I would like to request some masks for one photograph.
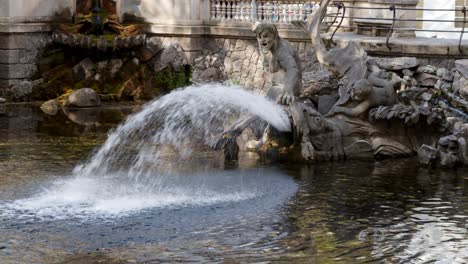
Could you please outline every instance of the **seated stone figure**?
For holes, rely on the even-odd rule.
[[[399,82],[393,81],[388,81],[379,77],[377,71],[369,75],[368,79],[362,79],[352,84],[350,91],[350,103],[344,106],[334,106],[327,115],[328,116],[336,114],[343,114],[352,117],[357,117],[363,114],[367,114],[370,109],[380,106],[390,106],[399,103],[395,91],[395,87],[399,85]]]
[[[277,27],[271,23],[257,23],[251,28],[256,34],[258,41],[263,53],[270,53],[271,57],[269,64],[269,70],[272,75],[272,85],[267,92],[267,96],[277,102],[284,105],[289,105],[295,102],[301,91],[302,87],[302,73],[300,61],[296,51],[289,42],[279,37]],[[224,148],[225,150],[234,149],[228,145],[236,144],[235,139],[241,134],[244,129],[250,126],[258,118],[254,116],[249,116],[236,122],[222,133],[214,142],[213,148],[217,149]],[[226,153],[226,157],[235,157],[230,153]],[[269,131],[273,128],[267,127],[265,131]]]

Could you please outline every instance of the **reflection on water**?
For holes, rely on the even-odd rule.
[[[194,158],[194,163],[203,164],[202,168],[186,167],[182,173],[205,171],[219,172],[220,178],[198,176],[196,183],[201,186],[204,181],[212,190],[224,193],[247,191],[254,195],[245,199],[216,202],[208,205],[150,208],[139,213],[116,218],[94,215],[93,219],[81,219],[78,212],[89,216],[90,205],[86,203],[86,193],[65,188],[70,174],[74,166],[81,163],[105,139],[108,129],[112,128],[130,112],[132,108],[101,110],[90,119],[69,118],[63,113],[53,116],[44,115],[34,107],[22,106],[8,106],[8,111],[0,112],[0,201],[1,205],[23,202],[22,206],[9,211],[0,210],[0,263],[94,263],[177,262],[192,261],[196,263],[244,262],[313,263],[468,263],[468,197],[467,193],[468,169],[444,171],[421,168],[412,160],[387,161],[376,163],[333,163],[310,166],[283,164],[274,167],[260,162],[253,157],[244,156],[239,164],[225,164],[218,153],[201,153]],[[78,217],[53,218],[52,214],[39,216],[31,207],[41,199],[28,199],[32,197],[40,198],[50,190],[84,194],[77,203],[83,205],[69,208]],[[238,171],[269,171],[252,177],[245,173],[241,183]],[[175,178],[173,184],[196,189],[197,185]],[[49,200],[39,204],[56,203],[51,195]],[[21,215],[22,219],[13,219],[11,214]],[[82,188],[88,187],[85,183],[79,183]],[[63,214],[68,208],[59,208]],[[105,182],[114,179],[100,179]],[[294,195],[295,185],[299,187]]]
[[[444,172],[415,167],[416,162],[411,160],[397,160],[373,164],[357,163],[330,164],[290,169],[301,178],[302,187],[290,212],[300,229],[290,236],[300,241],[311,241],[303,250],[320,262],[330,261],[336,263],[433,263],[466,263],[468,259],[468,235],[467,231],[468,203],[466,189],[468,169]]]

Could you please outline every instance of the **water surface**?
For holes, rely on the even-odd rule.
[[[467,193],[468,169],[444,171],[419,167],[414,159],[370,163],[352,162],[321,164],[310,166],[287,164],[270,164],[259,161],[254,155],[244,155],[237,164],[225,163],[218,152],[201,151],[172,177],[164,177],[164,189],[152,189],[155,185],[136,186],[134,181],[125,177],[78,179],[72,173],[77,164],[83,164],[96,147],[105,141],[107,133],[138,107],[129,106],[123,107],[107,106],[102,109],[72,116],[63,113],[53,116],[42,114],[35,105],[8,105],[0,113],[0,238],[0,263],[168,263],[188,261],[206,263],[272,262],[285,263],[468,263],[468,197]],[[140,194],[128,190],[142,190]]]

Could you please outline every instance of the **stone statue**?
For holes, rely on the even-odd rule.
[[[267,91],[267,96],[280,103],[286,105],[292,104],[299,95],[302,88],[302,75],[301,64],[296,50],[291,46],[289,42],[279,37],[277,29],[274,24],[262,22],[264,23],[256,23],[252,28],[256,35],[263,53],[270,53],[271,57],[269,64],[269,69],[272,75],[272,87]]]
[[[352,84],[350,91],[350,104],[354,104],[354,106],[343,106],[337,105],[331,109],[327,115],[329,116],[337,114],[342,114],[353,117],[357,117],[363,114],[367,114],[370,109],[381,106],[391,106],[398,103],[397,95],[395,90],[401,83],[397,81],[388,81],[379,77],[377,72],[374,72],[366,79],[359,80]]]
[[[263,53],[270,55],[269,70],[272,75],[272,86],[268,90],[266,96],[283,105],[289,105],[294,103],[301,92],[302,86],[302,72],[299,57],[295,49],[291,46],[289,42],[279,37],[278,30],[274,24],[262,22],[254,24],[252,29],[256,34],[259,45]],[[224,148],[226,150],[237,149],[228,145],[236,144],[235,140],[243,131],[258,119],[252,115],[238,121],[228,128],[214,140],[213,147],[216,149]],[[232,157],[237,156],[230,153],[226,153],[226,157]],[[265,129],[265,133],[273,129],[269,126]]]
[[[327,114],[323,116],[315,110],[313,105],[300,102],[290,105],[288,111],[292,119],[296,145],[300,145],[300,153],[303,159],[311,161],[330,160],[337,160],[359,158],[373,159],[377,157],[391,157],[406,156],[414,152],[417,148],[417,144],[400,135],[398,131],[404,131],[402,122],[391,126],[383,122],[379,123],[369,123],[368,118],[370,110],[381,106],[390,107],[398,103],[396,88],[400,86],[401,79],[395,78],[396,80],[383,77],[384,73],[377,66],[370,63],[363,48],[352,42],[348,43],[345,47],[335,47],[328,50],[322,40],[320,34],[320,25],[330,0],[323,0],[320,7],[315,8],[308,25],[302,21],[296,21],[292,23],[310,34],[313,47],[319,62],[340,80],[338,89],[339,99]]]
[[[300,144],[300,151],[302,158],[308,161],[322,161],[352,159],[373,159],[377,157],[398,157],[410,155],[414,149],[410,142],[398,137],[394,137],[394,130],[379,126],[357,118],[353,118],[345,116],[332,116],[324,117],[314,109],[306,104],[299,102],[289,107],[289,113],[291,114],[295,135]]]

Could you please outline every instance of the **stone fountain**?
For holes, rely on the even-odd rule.
[[[451,167],[462,164],[468,165],[468,106],[467,97],[462,87],[463,78],[454,78],[453,74],[463,76],[465,64],[459,61],[454,71],[427,66],[420,66],[411,58],[400,58],[389,65],[385,59],[370,59],[363,48],[351,41],[345,47],[327,47],[320,36],[320,25],[330,1],[323,1],[321,7],[316,8],[308,23],[296,20],[293,24],[309,34],[318,60],[323,67],[339,80],[338,86],[331,94],[339,99],[327,109],[319,109],[313,98],[301,96],[301,66],[297,59],[297,54],[287,41],[280,38],[274,25],[262,23],[254,26],[261,49],[270,55],[269,69],[272,74],[272,86],[266,95],[281,104],[289,114],[293,130],[290,134],[278,133],[268,126],[254,149],[262,155],[281,159],[308,162],[357,159],[381,159],[413,156],[417,154],[421,163]],[[253,129],[255,117],[239,122],[225,130],[213,146],[218,148],[224,147],[227,157],[232,158],[237,156],[236,138],[248,128]],[[433,82],[432,87],[428,87],[427,82]]]
[[[145,45],[146,39],[146,35],[142,33],[142,26],[134,24],[126,25],[119,24],[119,19],[116,13],[115,1],[104,1],[94,0],[91,9],[85,7],[90,5],[91,1],[84,1],[84,8],[79,11],[88,13],[78,13],[75,17],[75,23],[71,24],[59,24],[56,31],[53,35],[53,41],[59,44],[71,47],[87,49],[96,49],[102,51],[110,50],[114,51],[122,49],[131,49]]]

